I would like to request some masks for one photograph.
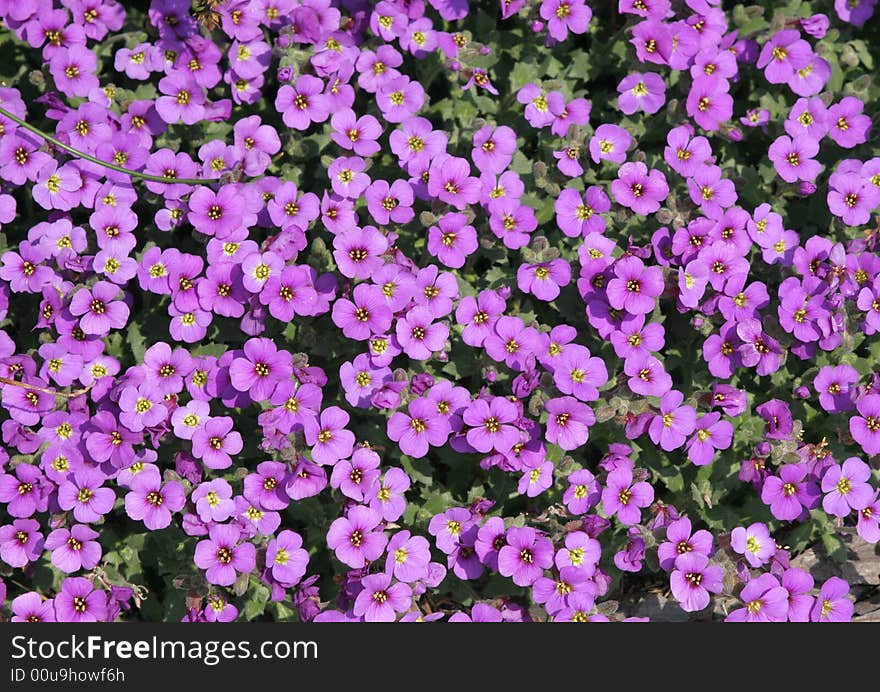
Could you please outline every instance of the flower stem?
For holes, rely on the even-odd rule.
[[[62,142],[31,124],[0,107],[0,114],[6,117],[61,149],[73,155],[101,166],[127,175],[133,178],[165,184],[200,185],[216,181],[209,179],[166,178],[129,169],[97,158]]]
[[[0,384],[14,386],[30,390],[38,391],[47,394],[67,398],[74,398],[89,391],[91,386],[72,392],[64,392],[45,388],[27,383],[4,377],[0,377]]]

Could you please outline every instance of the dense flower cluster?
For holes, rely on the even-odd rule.
[[[849,584],[836,576],[819,583],[792,558],[814,542],[879,541],[880,359],[880,234],[866,228],[880,204],[880,158],[872,141],[873,54],[860,33],[870,30],[876,0],[837,0],[826,16],[804,2],[723,9],[717,0],[627,0],[589,5],[583,0],[197,0],[152,0],[145,15],[114,0],[0,0],[0,16],[19,81],[0,88],[0,379],[3,445],[0,456],[0,603],[14,621],[99,621],[129,618],[230,621],[240,617],[338,621],[641,621],[634,594],[659,586],[685,611],[733,621],[844,621],[855,613]]]

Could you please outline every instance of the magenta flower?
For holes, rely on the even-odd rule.
[[[607,288],[608,299],[612,307],[633,314],[647,314],[653,310],[656,299],[662,294],[664,287],[663,277],[661,269],[655,266],[646,267],[640,258],[633,256],[628,256],[617,261],[614,265],[614,278],[609,281]]]
[[[333,322],[342,329],[344,335],[349,338],[361,341],[369,339],[373,335],[380,335],[384,333],[390,328],[392,321],[392,313],[379,287],[363,284],[359,284],[355,289],[352,295],[352,301],[342,297],[333,304],[332,316]]]
[[[359,505],[352,508],[346,515],[333,521],[327,534],[327,545],[333,550],[340,561],[352,568],[357,569],[364,567],[366,563],[379,559],[383,553],[388,540],[384,533],[375,530],[381,521],[381,516],[369,508]]]
[[[850,432],[855,440],[859,443],[866,454],[871,455],[880,453],[880,395],[869,394],[859,399],[856,405],[858,416],[851,417],[849,421]]]
[[[873,498],[873,489],[867,481],[871,479],[871,468],[860,459],[856,457],[850,457],[844,461],[842,465],[833,464],[826,469],[821,481],[821,490],[825,494],[822,501],[823,509],[830,514],[840,517],[846,517],[854,510],[862,510],[870,504]]]
[[[864,104],[857,96],[847,96],[838,103],[830,106],[828,110],[829,136],[840,146],[846,148],[852,148],[866,141],[871,124],[871,120],[869,116],[863,114]]]
[[[358,118],[352,109],[346,109],[342,111],[334,112],[330,120],[333,131],[331,137],[338,145],[344,149],[353,151],[358,156],[369,157],[379,152],[380,146],[376,140],[382,133],[382,127],[378,120],[371,115],[365,115]]]
[[[601,498],[604,513],[609,516],[617,515],[620,522],[625,525],[635,525],[641,520],[641,509],[650,505],[654,499],[654,491],[651,485],[645,481],[634,482],[632,470],[626,467],[619,467],[609,473]]]
[[[747,528],[740,526],[733,529],[730,538],[730,544],[732,549],[739,554],[743,555],[751,567],[757,568],[767,563],[776,552],[776,543],[770,535],[769,530],[765,524],[756,521]]]
[[[847,596],[849,592],[849,584],[844,580],[838,577],[831,577],[823,583],[810,615],[810,621],[815,622],[849,622],[852,618],[854,611],[854,604]]]
[[[75,524],[70,529],[62,528],[56,529],[50,533],[45,542],[44,549],[52,551],[51,561],[53,565],[63,572],[69,574],[77,572],[82,569],[91,570],[100,562],[102,551],[97,539],[99,534],[87,525],[81,524]]]
[[[233,418],[226,416],[208,419],[203,426],[195,431],[192,438],[192,453],[195,458],[201,459],[207,468],[218,469],[229,468],[232,464],[232,455],[238,454],[243,448],[243,442],[241,434],[233,430]]]
[[[669,188],[664,175],[658,170],[653,169],[649,171],[646,165],[640,162],[629,162],[622,165],[618,171],[618,178],[612,182],[612,192],[615,199],[618,203],[630,209],[637,214],[644,216],[652,214],[658,210],[669,194]]]
[[[732,443],[734,430],[732,424],[722,420],[719,413],[712,412],[704,415],[696,421],[694,434],[688,441],[686,447],[688,451],[688,459],[697,466],[701,466],[711,463],[716,450],[728,449]]]
[[[99,281],[90,289],[82,288],[73,295],[69,308],[73,315],[80,317],[79,326],[85,334],[101,336],[108,334],[111,329],[121,329],[127,323],[130,312],[128,305],[121,301],[116,300],[119,293],[119,287],[109,282]]]
[[[619,84],[617,88],[620,95],[618,99],[618,106],[624,114],[631,115],[638,110],[642,110],[647,114],[653,114],[660,110],[666,101],[666,86],[662,77],[654,72],[647,73],[633,73],[624,78]]]
[[[795,72],[806,67],[812,55],[812,50],[808,42],[801,39],[799,31],[793,29],[776,32],[763,46],[757,61],[757,68],[765,70],[765,78],[772,84],[786,83],[793,76]]]
[[[206,571],[206,578],[209,583],[221,586],[231,586],[235,581],[239,573],[250,573],[256,565],[256,549],[252,543],[241,542],[242,535],[239,529],[232,525],[214,525],[209,530],[209,538],[201,541],[196,545],[194,560],[196,566]]]
[[[672,570],[677,563],[677,559],[684,555],[692,553],[700,554],[708,558],[712,554],[713,538],[711,533],[704,529],[693,532],[690,518],[684,517],[670,523],[666,528],[666,541],[658,545],[658,557],[662,568],[668,571]]]
[[[850,410],[854,407],[851,386],[859,380],[859,374],[852,366],[844,364],[839,366],[823,366],[812,383],[818,395],[819,402],[823,409],[831,413],[837,413]]]
[[[601,124],[595,131],[590,141],[589,146],[591,157],[596,164],[604,160],[620,164],[626,160],[627,151],[632,143],[632,138],[626,130],[616,125],[610,124]]]
[[[681,554],[675,561],[674,568],[670,576],[670,586],[672,594],[686,612],[695,612],[700,611],[707,607],[710,601],[710,593],[720,593],[723,589],[723,570],[719,565],[709,565],[709,559],[706,555],[696,552]]]
[[[474,163],[481,172],[499,175],[505,171],[509,165],[517,148],[516,134],[513,129],[507,126],[494,127],[490,125],[486,125],[475,132],[473,138],[472,158]]]
[[[479,452],[487,453],[493,450],[502,453],[509,452],[515,444],[519,441],[520,433],[517,427],[513,424],[519,417],[516,405],[504,397],[493,397],[488,401],[484,399],[478,399],[472,402],[465,410],[463,414],[463,421],[469,428],[466,435],[468,443]]]
[[[362,579],[361,584],[363,588],[355,600],[352,612],[357,616],[363,616],[366,622],[392,622],[396,620],[397,614],[407,611],[412,605],[412,590],[410,586],[402,582],[396,582],[392,584],[391,574],[381,573],[367,576]]]
[[[651,440],[665,450],[670,451],[681,447],[685,442],[688,436],[694,431],[696,420],[696,413],[690,405],[682,405],[685,396],[677,390],[671,390],[661,397],[659,414],[653,417],[648,430]]]
[[[300,131],[308,129],[312,122],[325,122],[331,113],[324,91],[324,84],[321,79],[310,75],[301,75],[294,85],[285,84],[279,89],[275,99],[275,109],[281,113],[285,125]]]
[[[254,338],[246,341],[243,348],[244,356],[233,359],[229,370],[230,382],[237,391],[246,392],[255,401],[267,401],[271,396],[278,382],[288,379],[292,373],[292,368],[289,352],[279,351],[273,340],[264,338]]]
[[[557,224],[562,232],[569,237],[585,237],[591,233],[603,233],[606,227],[606,222],[602,214],[610,210],[610,201],[604,191],[599,186],[590,186],[583,195],[576,190],[568,188],[561,192],[555,203],[556,218]]]
[[[31,623],[40,622],[53,622],[56,620],[55,616],[54,599],[49,599],[45,600],[37,593],[32,591],[21,595],[12,600],[11,607],[13,613],[12,622],[27,622]]]
[[[78,522],[89,523],[98,521],[101,517],[112,509],[116,496],[114,491],[110,488],[103,487],[103,483],[106,479],[100,471],[92,468],[83,467],[71,473],[66,481],[58,487],[58,504],[64,510],[73,510],[74,517]]]
[[[540,16],[547,21],[548,34],[558,41],[564,41],[570,32],[574,34],[582,34],[587,32],[592,15],[590,7],[586,5],[585,0],[543,0],[540,9]]]
[[[0,526],[0,559],[12,567],[23,567],[29,563],[37,560],[42,554],[45,542],[43,534],[39,531],[40,523],[31,519],[16,519],[11,524]]]
[[[333,405],[323,410],[318,418],[308,418],[304,423],[304,430],[306,442],[311,448],[312,459],[317,463],[323,465],[330,465],[343,458],[349,457],[354,447],[355,438],[354,434],[345,428],[351,417],[342,409]]]
[[[553,563],[553,547],[551,541],[532,527],[510,527],[506,535],[506,544],[500,550],[498,556],[498,571],[504,576],[512,578],[513,582],[519,586],[529,586],[535,583],[543,574],[545,569],[549,569]]]
[[[410,532],[405,530],[396,532],[388,543],[385,567],[386,573],[391,574],[400,581],[410,583],[423,579],[427,575],[430,558],[430,545],[427,539],[421,536],[412,536]]]
[[[556,444],[564,450],[569,451],[576,449],[586,443],[589,437],[589,429],[595,422],[595,416],[589,406],[572,397],[567,396],[550,399],[545,405],[545,409],[548,413],[546,435],[547,441]]]
[[[477,233],[473,226],[467,223],[467,217],[463,214],[451,212],[439,218],[438,225],[429,227],[427,248],[430,253],[446,266],[452,268],[461,268],[465,263],[467,257],[475,252],[478,248]]]
[[[55,620],[59,622],[98,622],[107,620],[109,611],[107,594],[103,591],[95,589],[91,581],[85,578],[64,578],[61,589],[54,598]]]
[[[764,573],[750,580],[743,589],[738,597],[745,607],[734,610],[727,616],[726,621],[731,622],[784,622],[788,614],[788,591],[780,585],[776,577],[768,573]]]
[[[449,327],[443,322],[434,322],[435,317],[431,309],[424,306],[419,306],[409,309],[404,316],[397,321],[395,332],[399,343],[404,352],[412,359],[424,361],[430,359],[433,353],[442,351],[449,335]]]
[[[380,475],[379,465],[380,459],[377,453],[366,447],[360,447],[354,451],[350,460],[342,459],[334,465],[330,480],[331,487],[338,488],[345,496],[360,502],[370,498],[374,492],[378,493],[375,487]]]
[[[807,135],[802,135],[793,139],[783,134],[772,143],[769,150],[769,156],[781,178],[787,182],[793,183],[799,180],[813,182],[822,170],[821,164],[813,159],[819,152],[819,143]]]
[[[812,509],[817,507],[820,493],[817,484],[808,479],[806,467],[799,464],[787,464],[780,467],[778,476],[768,476],[765,480],[761,492],[761,500],[769,506],[774,517],[781,520],[795,520],[803,513],[804,509]]]
[[[290,588],[298,584],[306,572],[309,560],[308,552],[302,548],[303,542],[301,536],[293,530],[282,530],[275,538],[270,541],[266,551],[266,565],[274,580],[286,588]]]
[[[175,481],[170,481],[163,483],[158,471],[138,473],[135,477],[125,498],[126,513],[133,519],[142,520],[147,528],[153,531],[163,529],[170,525],[173,513],[178,512],[182,509],[186,501],[186,494],[181,484]]]
[[[436,405],[428,399],[418,398],[410,402],[407,414],[399,411],[394,413],[388,421],[387,430],[389,438],[397,442],[402,452],[414,458],[420,458],[426,455],[430,446],[439,447],[445,444],[450,433],[449,421],[444,417],[438,414]]]
[[[701,77],[693,82],[686,101],[686,109],[689,116],[701,127],[705,130],[711,132],[719,130],[722,124],[730,120],[733,112],[733,99],[728,92],[729,88],[728,81],[718,76]]]

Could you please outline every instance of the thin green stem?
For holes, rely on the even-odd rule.
[[[0,114],[15,122],[22,127],[30,131],[59,148],[73,155],[101,166],[127,175],[133,178],[166,184],[201,185],[217,181],[212,179],[167,178],[132,170],[97,158],[62,142],[19,117],[0,107]]]

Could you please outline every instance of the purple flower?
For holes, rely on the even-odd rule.
[[[81,524],[75,524],[70,529],[60,528],[52,531],[46,539],[44,549],[52,551],[51,561],[53,565],[63,572],[68,574],[80,571],[81,569],[90,570],[94,568],[101,559],[102,551],[98,542],[94,539],[98,538],[99,534],[88,526]]]
[[[822,501],[823,509],[830,514],[839,517],[846,517],[854,510],[861,510],[868,506],[873,500],[873,489],[867,481],[871,478],[871,468],[857,457],[850,457],[844,461],[842,465],[833,464],[826,469],[821,481],[821,490],[825,495]]]
[[[102,485],[105,480],[104,475],[96,469],[84,467],[72,472],[66,481],[59,486],[58,493],[58,504],[64,510],[73,510],[73,515],[77,521],[85,523],[95,522],[112,509],[116,496],[113,490]]]
[[[127,323],[130,312],[129,307],[123,302],[115,300],[119,293],[119,287],[109,282],[99,281],[90,289],[82,288],[74,294],[69,307],[72,314],[80,317],[79,326],[85,334],[101,336],[107,335],[111,329],[121,329]]]
[[[605,218],[600,215],[610,210],[610,201],[604,191],[599,186],[590,186],[583,195],[574,189],[568,188],[561,192],[555,203],[556,218],[557,224],[562,232],[569,237],[585,237],[591,233],[603,233],[606,226]]]
[[[659,111],[666,101],[666,86],[662,77],[654,72],[647,73],[633,73],[624,78],[617,87],[619,93],[618,106],[624,114],[631,115],[639,109],[650,115]]]
[[[375,530],[381,521],[381,516],[369,508],[360,505],[352,508],[346,515],[333,521],[327,534],[327,545],[333,550],[340,561],[354,569],[360,569],[368,562],[376,561],[383,553],[388,540],[384,533]]]
[[[108,620],[108,601],[106,592],[94,589],[92,582],[85,578],[80,577],[74,578],[65,578],[60,591],[54,598],[55,619],[59,622],[98,622]]]
[[[235,504],[232,498],[232,488],[225,479],[215,479],[211,481],[200,483],[193,491],[190,497],[191,501],[195,503],[196,511],[200,519],[206,523],[214,522],[218,523],[226,521],[235,511]]]
[[[46,511],[48,503],[48,495],[43,488],[44,477],[39,467],[25,463],[16,465],[12,474],[0,474],[0,501],[6,505],[6,510],[10,516],[23,519],[29,518],[36,512]]]
[[[783,573],[781,581],[788,594],[788,621],[793,622],[808,622],[810,618],[810,613],[815,601],[814,597],[809,594],[814,585],[813,577],[807,572],[798,568],[789,568]]]
[[[646,267],[640,258],[633,256],[628,256],[617,261],[614,265],[614,278],[609,281],[607,288],[608,299],[612,307],[633,314],[647,314],[653,310],[656,299],[662,294],[664,287],[663,277],[661,269],[655,266]]]
[[[788,591],[780,585],[776,577],[771,574],[765,573],[749,581],[739,595],[739,599],[744,603],[745,607],[735,610],[727,616],[726,621],[733,622],[785,622],[788,612]]]
[[[388,543],[385,571],[401,581],[411,583],[426,577],[430,560],[430,546],[428,540],[421,536],[412,536],[409,531],[398,531]]]
[[[354,447],[355,435],[345,428],[351,417],[342,409],[334,405],[323,410],[318,418],[309,418],[304,423],[304,431],[307,444],[311,447],[312,459],[317,463],[323,465],[333,464],[340,459],[350,456]]]
[[[426,455],[430,446],[440,447],[446,443],[450,431],[449,422],[445,417],[438,415],[436,405],[427,399],[419,398],[409,403],[407,415],[401,412],[394,413],[388,422],[388,437],[399,443],[401,451],[415,458],[420,458]]]
[[[12,622],[26,622],[30,623],[41,622],[53,622],[56,620],[54,599],[49,599],[45,600],[36,592],[31,591],[21,595],[12,600],[11,607],[14,615],[11,619]]]
[[[361,341],[369,339],[371,335],[379,335],[384,333],[390,328],[392,321],[392,313],[379,287],[363,284],[359,284],[355,289],[352,295],[352,301],[341,297],[333,304],[332,317],[334,323],[341,328],[346,337]]]
[[[692,525],[689,518],[684,517],[670,523],[666,528],[666,541],[660,544],[658,548],[658,557],[662,568],[670,572],[677,563],[677,559],[684,555],[692,553],[700,554],[708,558],[711,554],[713,545],[712,534],[703,529],[692,532]]]
[[[829,135],[834,142],[845,148],[852,148],[866,141],[871,124],[871,120],[869,116],[863,114],[864,103],[856,96],[847,96],[838,103],[829,107],[828,111]]]
[[[765,76],[768,81],[773,84],[785,83],[799,70],[807,66],[813,51],[809,44],[801,38],[798,30],[788,30],[778,31],[763,46],[757,62],[757,68],[765,70]]]
[[[512,527],[507,530],[506,539],[506,545],[500,549],[498,557],[498,571],[504,576],[512,578],[513,582],[519,586],[529,586],[535,583],[543,574],[545,569],[549,569],[553,563],[553,547],[551,541],[532,527]]]
[[[446,266],[452,268],[460,268],[465,265],[466,258],[477,250],[478,245],[476,229],[467,223],[467,217],[463,214],[451,212],[439,218],[438,225],[429,227],[427,248],[430,253]]]
[[[324,91],[324,84],[321,79],[310,75],[301,75],[294,85],[285,84],[279,89],[275,99],[275,109],[282,114],[282,118],[286,126],[302,131],[308,129],[312,122],[325,122],[331,113]]]
[[[734,430],[731,423],[721,420],[721,414],[712,412],[704,415],[696,422],[694,435],[687,441],[688,459],[694,464],[700,466],[711,463],[716,450],[728,449],[732,443]]]
[[[358,595],[353,606],[353,613],[357,616],[363,616],[366,622],[391,622],[395,621],[397,613],[403,613],[412,606],[412,590],[410,586],[402,582],[396,582],[392,584],[391,574],[381,573],[364,577],[361,582],[363,589]]]
[[[852,366],[844,364],[837,366],[826,366],[822,367],[812,383],[818,395],[819,402],[823,409],[831,413],[837,413],[850,410],[854,407],[850,386],[856,383],[859,378],[859,374]]]
[[[662,395],[660,403],[660,412],[651,421],[648,432],[652,441],[666,451],[670,451],[683,446],[687,437],[693,432],[696,421],[696,413],[691,406],[683,405],[684,395],[677,390],[672,390]]]
[[[475,400],[466,408],[463,414],[463,422],[470,428],[467,433],[467,442],[475,449],[480,452],[487,453],[493,450],[502,453],[509,452],[520,439],[520,432],[513,424],[519,417],[516,405],[502,397],[492,397],[489,401],[482,399]]]
[[[481,172],[499,175],[507,169],[517,148],[516,134],[510,127],[504,126],[497,127],[486,125],[475,132],[473,136],[473,143],[472,156],[474,163]]]
[[[548,414],[546,436],[547,441],[556,444],[564,450],[568,451],[576,449],[586,443],[589,437],[589,427],[595,423],[595,416],[589,406],[572,397],[566,396],[552,399],[545,404],[545,409]]]
[[[430,307],[418,306],[408,310],[402,318],[398,319],[395,330],[399,344],[407,355],[414,360],[429,360],[433,353],[442,351],[449,335],[449,328],[444,322],[434,322],[435,317]]]
[[[243,348],[244,355],[233,360],[230,366],[229,373],[231,384],[236,390],[247,393],[255,401],[268,401],[279,381],[288,379],[292,373],[292,365],[288,351],[279,351],[273,340],[264,338],[256,338],[246,341]]]
[[[37,560],[42,553],[45,541],[43,535],[39,530],[40,526],[39,522],[31,519],[16,519],[11,524],[0,526],[0,559],[12,567],[23,567],[29,563]]]
[[[793,139],[783,134],[775,140],[769,149],[769,156],[781,178],[787,182],[793,183],[799,180],[808,181],[814,181],[822,169],[821,164],[813,159],[819,152],[819,142],[805,134]]]
[[[206,578],[209,583],[221,586],[231,586],[235,581],[239,573],[250,573],[256,565],[256,550],[254,545],[248,542],[240,543],[242,535],[239,529],[232,525],[214,525],[209,530],[209,538],[198,543],[195,550],[194,562],[201,569],[206,570]]]
[[[201,459],[207,468],[218,469],[225,469],[232,465],[231,455],[238,454],[243,448],[243,441],[240,433],[233,430],[233,418],[226,416],[208,419],[203,426],[195,431],[192,438],[192,452],[194,457]]]
[[[309,560],[308,552],[302,548],[303,542],[301,536],[293,530],[283,530],[275,538],[270,541],[266,551],[266,564],[274,580],[286,588],[291,588],[300,582],[301,578],[305,575]]]
[[[625,525],[633,525],[639,523],[641,516],[641,509],[650,505],[654,499],[654,491],[650,484],[644,481],[634,482],[632,470],[626,467],[619,467],[612,471],[608,476],[605,487],[602,492],[602,505],[604,513],[609,516],[617,515],[620,522]]]
[[[612,182],[612,192],[615,199],[618,203],[631,209],[637,214],[644,216],[652,214],[658,210],[669,194],[669,188],[663,173],[654,169],[649,170],[645,164],[640,162],[629,162],[622,165],[618,171],[618,178]]]
[[[631,135],[624,129],[614,124],[601,124],[595,131],[590,141],[589,147],[592,159],[597,164],[604,160],[608,160],[620,164],[626,160],[627,151],[632,142]]]
[[[720,593],[723,589],[723,570],[719,565],[709,565],[709,558],[701,553],[693,552],[680,555],[675,561],[673,570],[670,576],[670,587],[673,595],[687,613],[700,611],[707,607],[710,601],[710,593]]]
[[[844,580],[838,577],[831,577],[823,583],[810,615],[810,622],[849,622],[852,618],[854,611],[854,604],[847,596],[849,592],[849,584]]]
[[[126,513],[133,519],[142,520],[147,528],[153,531],[163,529],[170,525],[172,518],[172,514],[181,510],[186,502],[186,494],[181,484],[175,481],[162,482],[160,474],[156,471],[139,473],[135,477],[125,498]]]
[[[737,553],[744,556],[749,565],[753,568],[757,568],[767,563],[776,552],[776,545],[765,524],[756,521],[747,528],[740,526],[733,529],[730,538],[731,548]]]
[[[711,132],[719,130],[722,124],[726,122],[731,118],[733,111],[733,97],[728,93],[729,87],[728,81],[719,76],[703,76],[693,81],[686,102],[686,113],[701,127],[705,130]]]
[[[851,417],[849,421],[849,430],[855,440],[859,443],[866,454],[872,455],[880,453],[880,395],[869,394],[858,400],[856,407],[859,415]]]
[[[765,479],[761,492],[761,500],[769,506],[774,517],[778,519],[791,521],[796,519],[807,509],[812,509],[817,506],[820,493],[817,484],[808,479],[806,467],[799,464],[787,464],[780,467],[778,476],[769,476]]]

